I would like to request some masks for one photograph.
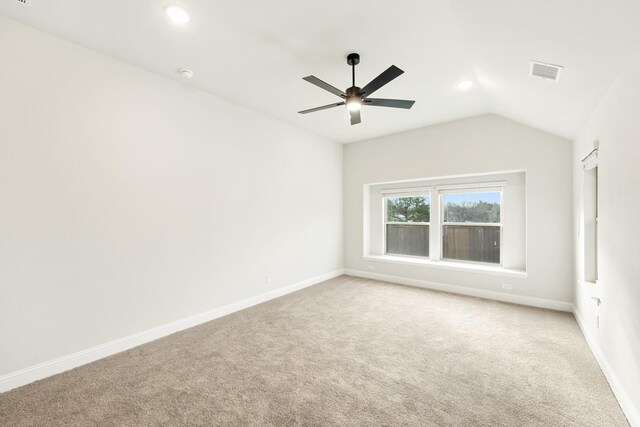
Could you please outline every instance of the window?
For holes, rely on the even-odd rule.
[[[597,166],[584,170],[583,183],[583,198],[584,244],[584,280],[588,282],[594,283],[598,280],[597,257],[598,219],[598,167]]]
[[[422,194],[389,194],[384,198],[385,212],[385,253],[414,256],[429,257],[430,199],[430,195]]]
[[[502,192],[499,188],[494,191],[477,191],[471,190],[441,191],[442,225],[442,259],[501,264],[501,238],[502,232],[501,209]]]
[[[598,238],[598,167],[599,159],[598,153],[599,141],[594,141],[593,150],[581,161],[583,169],[582,197],[583,241],[584,270],[583,277],[585,281],[593,283],[597,282],[598,276],[598,258],[597,254]]]
[[[446,176],[363,184],[363,258],[369,260],[428,268],[479,272],[516,277],[526,276],[526,243],[527,239],[526,192],[526,171],[507,171],[475,175]]]

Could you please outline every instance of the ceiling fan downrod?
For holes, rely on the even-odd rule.
[[[347,61],[348,65],[352,66],[352,86],[356,87],[355,86],[355,66],[359,64],[360,60],[360,55],[356,53],[352,53],[347,56]]]

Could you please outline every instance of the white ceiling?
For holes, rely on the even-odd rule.
[[[196,76],[185,83],[340,142],[351,142],[484,113],[494,113],[572,139],[634,50],[640,47],[640,0],[407,0],[396,2],[376,0],[279,0],[275,2],[260,0],[229,1],[209,0],[32,0],[30,8],[12,0],[0,0],[0,14],[184,83],[176,71],[179,67],[191,68]],[[361,53],[361,63],[357,68],[357,84],[362,87],[393,63],[406,73],[375,93],[375,97],[417,100],[412,110],[364,107],[361,124],[350,127],[346,110],[337,108],[300,116],[297,111],[334,102],[336,97],[302,80],[303,75],[314,75],[343,90],[350,85],[350,70],[345,61],[349,52]],[[528,77],[528,66],[531,59],[565,66],[559,83]],[[164,14],[164,6],[177,3],[189,11],[193,20],[183,28],[172,24]],[[468,78],[479,83],[467,92],[458,91],[457,83]]]

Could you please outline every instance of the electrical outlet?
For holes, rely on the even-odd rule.
[[[512,285],[508,284],[502,284],[502,288],[506,290],[512,290]]]
[[[265,276],[265,283],[270,283],[271,281],[271,274],[269,273],[268,272]]]
[[[375,266],[373,265],[368,265],[368,269],[373,271],[374,269],[375,271]]]

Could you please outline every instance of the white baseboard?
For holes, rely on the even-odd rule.
[[[350,269],[344,269],[345,274],[353,276],[389,282],[447,292],[513,303],[568,312],[572,312],[573,304],[568,302],[532,297],[515,295],[454,285],[445,284],[422,280],[368,272]]]
[[[574,305],[573,310],[574,316],[592,352],[607,380],[612,390],[628,420],[632,427],[640,427],[640,408],[636,405],[640,405],[640,402],[633,400],[630,395],[626,393],[618,378],[595,339],[589,332],[583,318]]]
[[[0,376],[0,393],[25,385],[30,383],[80,366],[115,354],[186,329],[279,297],[336,277],[344,274],[344,270],[341,269],[318,276],[281,288],[261,294],[199,314],[163,325],[65,356]]]

